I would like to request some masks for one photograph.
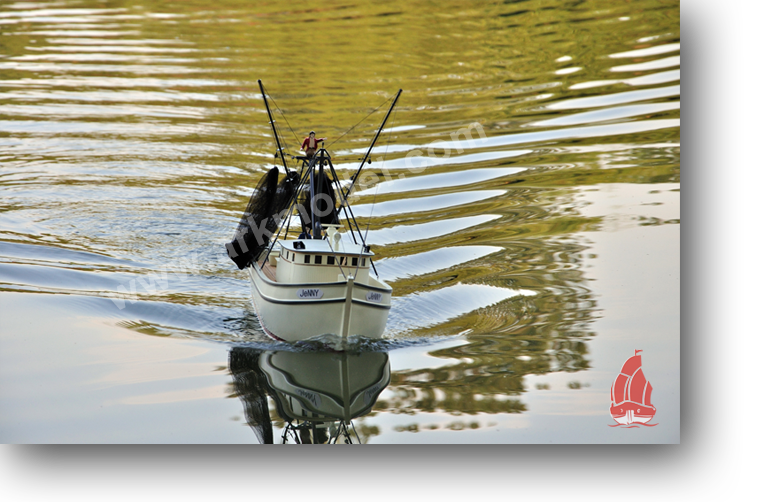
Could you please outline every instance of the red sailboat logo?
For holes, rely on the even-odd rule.
[[[656,413],[656,409],[651,403],[652,386],[646,379],[641,368],[641,358],[638,354],[642,350],[635,350],[635,355],[629,358],[622,367],[621,371],[615,380],[611,388],[611,396],[612,404],[610,412],[614,420],[620,425],[645,424],[651,420]]]

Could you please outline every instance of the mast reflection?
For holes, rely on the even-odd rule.
[[[268,444],[274,443],[272,422],[267,396],[271,397],[277,414],[285,425],[279,441],[285,443],[313,444],[361,442],[352,420],[370,412],[378,397],[390,381],[390,367],[388,354],[384,352],[305,352],[275,351],[236,346],[230,353],[229,364],[238,396],[242,399],[247,420],[260,442]]]

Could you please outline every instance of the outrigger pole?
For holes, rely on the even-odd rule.
[[[399,89],[385,117],[372,142],[366,154],[363,158],[360,166],[358,170],[352,178],[349,186],[341,201],[341,206],[337,212],[338,215],[342,207],[346,205],[348,197],[354,186],[354,184],[371,152],[390,115],[396,104],[403,89]]]
[[[286,175],[288,174],[288,170],[284,155],[282,146],[281,146],[274,122],[268,103],[266,93],[262,84],[261,80],[259,78],[258,82],[268,115],[269,119],[277,145],[278,150],[280,154],[285,171]]]

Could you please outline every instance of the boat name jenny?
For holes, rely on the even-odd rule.
[[[316,289],[299,289],[297,292],[297,296],[300,298],[318,298],[316,299],[322,298],[323,294],[323,290],[315,288]]]

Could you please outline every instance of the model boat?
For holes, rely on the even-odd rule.
[[[352,336],[379,338],[383,335],[391,303],[392,288],[377,277],[373,254],[347,202],[356,179],[366,162],[401,92],[397,93],[361,164],[345,191],[335,169],[330,153],[322,146],[310,156],[291,157],[301,163],[301,170],[289,170],[263,86],[259,81],[277,146],[277,154],[282,160],[286,175],[279,181],[279,169],[275,167],[268,172],[255,189],[232,242],[226,245],[229,255],[241,270],[246,268],[250,281],[254,305],[262,328],[270,337],[291,342],[329,335],[342,342]],[[298,238],[289,236],[289,222],[298,216],[302,229],[307,229]],[[340,216],[343,211],[346,226],[340,223]]]

